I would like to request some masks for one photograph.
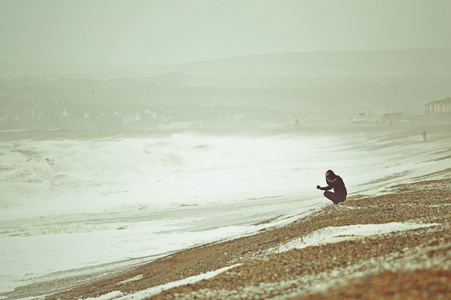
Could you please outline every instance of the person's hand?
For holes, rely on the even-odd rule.
[[[316,185],[318,186],[316,188],[320,190],[321,189],[320,185]]]

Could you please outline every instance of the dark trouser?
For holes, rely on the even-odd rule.
[[[324,196],[332,201],[333,201],[334,204],[337,204],[341,202],[344,202],[346,198],[346,196],[338,194],[333,192],[327,191],[325,191],[324,194]]]

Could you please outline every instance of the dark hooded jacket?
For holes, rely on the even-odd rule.
[[[344,183],[341,177],[337,175],[333,172],[333,171],[329,170],[327,172],[329,173],[329,177],[326,177],[326,182],[328,186],[321,188],[321,190],[329,190],[334,189],[335,194],[341,195],[345,197],[347,196],[347,191]]]

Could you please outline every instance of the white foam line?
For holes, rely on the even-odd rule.
[[[118,300],[143,299],[159,293],[165,290],[175,287],[183,285],[190,284],[200,281],[204,279],[208,279],[216,276],[219,274],[237,266],[242,264],[236,264],[231,266],[222,268],[220,269],[195,276],[193,276],[177,281],[171,282],[158,286],[154,287],[131,294],[125,295],[119,291],[114,291],[96,298],[87,299],[85,300],[90,300],[94,299],[99,300]]]
[[[134,281],[137,281],[143,278],[145,276],[142,274],[137,276],[136,276],[132,278],[119,282],[116,284],[118,285]]]
[[[123,293],[119,291],[114,291],[107,294],[100,296],[96,298],[87,298],[84,300],[110,300],[117,299],[123,295]]]
[[[302,248],[330,243],[334,243],[343,241],[363,238],[372,235],[382,234],[394,232],[414,229],[435,226],[440,225],[436,223],[428,224],[405,223],[393,222],[392,223],[376,224],[365,224],[336,227],[328,227],[317,230],[306,236],[296,239],[269,251],[270,252],[275,252],[279,253],[288,251],[292,249],[300,249]]]

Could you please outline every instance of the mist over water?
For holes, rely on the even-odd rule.
[[[0,202],[2,223],[0,227],[1,251],[8,262],[1,267],[2,289],[8,290],[27,274],[30,279],[51,273],[124,260],[162,254],[196,244],[250,233],[258,229],[253,223],[318,205],[312,201],[311,181],[308,177],[323,173],[325,166],[321,161],[321,155],[328,152],[324,145],[332,139],[304,136],[298,133],[278,134],[222,134],[181,132],[154,136],[133,134],[94,139],[84,138],[82,133],[75,139],[56,138],[51,132],[49,138],[12,140],[0,142],[0,187],[3,193]]]
[[[217,203],[288,194],[301,188],[305,188],[302,176],[312,175],[321,165],[312,165],[312,161],[321,161],[320,157],[315,157],[328,140],[317,138],[300,138],[296,136],[246,136],[220,136],[184,133],[179,133],[161,137],[122,137],[79,140],[69,139],[47,140],[22,140],[2,144],[2,190],[4,194],[0,204],[5,208],[14,208],[20,206],[37,207],[29,212],[49,215],[52,212],[67,211],[66,202],[73,202],[78,204],[71,208],[71,212],[78,211],[115,210],[119,208],[151,208],[171,205]],[[52,207],[52,211],[38,211],[41,202]]]
[[[450,4],[445,1],[279,1],[171,1],[127,3],[123,1],[17,1],[0,1],[0,39],[3,45],[0,66],[0,294],[31,282],[69,276],[74,269],[82,274],[96,267],[105,272],[120,265],[145,261],[199,244],[256,233],[264,228],[286,224],[312,210],[331,203],[314,187],[325,184],[324,173],[330,168],[343,178],[350,194],[378,192],[390,185],[449,170],[449,131],[450,113],[447,105],[439,112],[429,111],[428,103],[451,96],[451,47]],[[430,142],[422,143],[422,131],[426,131]],[[444,128],[433,132],[436,124]]]

